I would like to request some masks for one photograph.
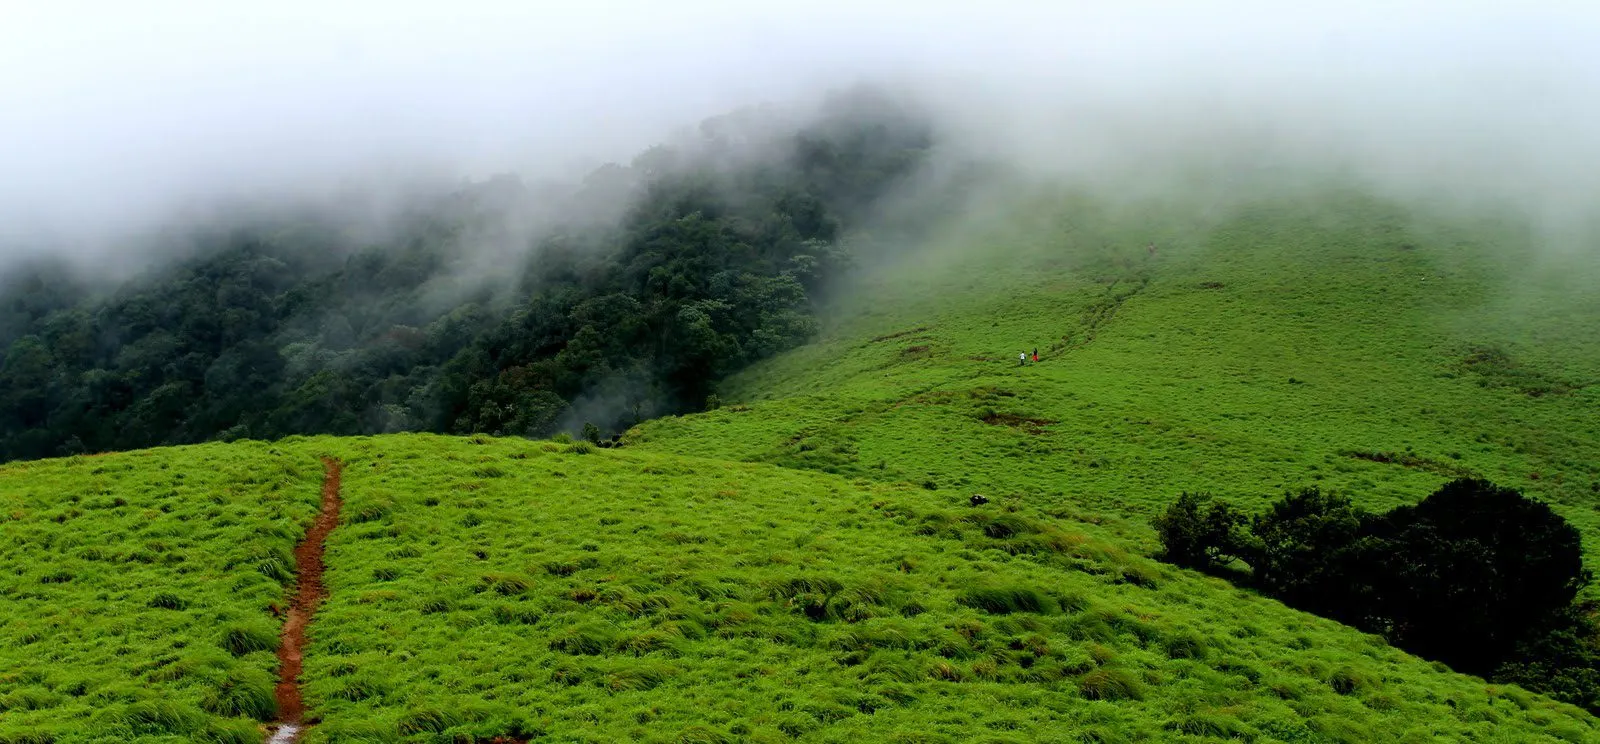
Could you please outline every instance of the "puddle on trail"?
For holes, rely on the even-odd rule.
[[[292,744],[299,731],[299,726],[292,724],[286,724],[275,730],[266,744]]]

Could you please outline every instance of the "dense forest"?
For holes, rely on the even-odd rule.
[[[1583,566],[1580,532],[1547,505],[1484,480],[1462,479],[1448,483],[1418,503],[1375,514],[1357,507],[1349,497],[1312,488],[1285,495],[1262,514],[1249,516],[1229,503],[1206,494],[1183,494],[1154,521],[1166,560],[1181,566],[1227,575],[1292,605],[1383,636],[1394,645],[1462,671],[1520,685],[1600,712],[1600,619],[1592,602],[1579,597],[1593,577]],[[1248,574],[1236,573],[1238,563],[1248,567]]]
[[[221,439],[414,431],[543,435],[560,429],[612,432],[642,418],[701,407],[718,377],[804,341],[813,331],[818,293],[852,260],[847,238],[925,161],[934,133],[913,110],[878,90],[854,89],[830,96],[817,114],[799,123],[763,108],[707,120],[689,137],[648,150],[626,165],[608,164],[572,187],[531,186],[511,175],[409,197],[375,228],[337,210],[281,209],[201,222],[178,233],[170,258],[129,280],[101,287],[60,261],[37,261],[8,269],[0,283],[0,459],[11,460]]]

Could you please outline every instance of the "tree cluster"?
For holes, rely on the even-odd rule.
[[[629,165],[608,165],[560,195],[505,176],[414,199],[380,231],[362,227],[336,209],[284,211],[185,227],[181,257],[109,289],[93,291],[58,265],[35,263],[0,279],[0,461],[221,439],[408,431],[540,435],[592,425],[611,433],[644,417],[699,408],[716,380],[749,363],[799,344],[813,332],[819,292],[852,262],[847,235],[867,222],[876,203],[909,179],[933,143],[926,123],[886,93],[862,89],[839,93],[803,127],[756,110],[706,121],[695,138],[645,151]],[[518,229],[532,212],[543,221],[537,231]]]
[[[1450,482],[1417,504],[1376,515],[1356,507],[1348,498],[1313,488],[1289,494],[1255,517],[1209,495],[1185,493],[1154,521],[1167,561],[1201,570],[1228,571],[1238,562],[1248,566],[1248,582],[1288,604],[1382,635],[1399,647],[1466,672],[1512,681],[1600,711],[1600,634],[1586,607],[1574,602],[1591,577],[1583,567],[1579,532],[1545,504],[1480,479],[1461,479]]]

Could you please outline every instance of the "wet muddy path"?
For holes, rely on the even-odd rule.
[[[304,707],[298,682],[301,671],[307,629],[320,602],[328,594],[322,580],[324,568],[323,554],[326,539],[337,525],[342,504],[341,493],[342,462],[326,457],[320,511],[303,540],[294,550],[296,565],[296,585],[287,618],[282,630],[278,656],[280,663],[280,679],[275,688],[279,722],[274,728],[268,744],[288,744],[294,741],[303,730]]]

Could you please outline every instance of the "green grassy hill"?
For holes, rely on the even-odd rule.
[[[255,443],[188,447],[0,466],[0,472],[0,688],[0,742],[137,741],[261,742],[255,718],[272,718],[279,617],[295,564],[291,552],[317,508],[322,466],[302,453]]]
[[[1305,484],[1337,489],[1374,509],[1415,501],[1454,474],[1477,473],[1552,502],[1600,548],[1600,418],[1600,294],[1584,290],[1600,273],[1594,262],[1539,266],[1538,249],[1510,228],[1431,222],[1368,198],[1330,196],[1318,202],[1256,203],[1204,227],[1079,205],[1009,216],[1009,227],[953,237],[941,257],[887,267],[868,278],[817,344],[757,366],[724,386],[722,411],[648,422],[630,435],[637,448],[779,464],[878,480],[1014,496],[1032,505],[1093,510],[1142,522],[1182,490],[1210,490],[1250,507]],[[1043,362],[1018,368],[1017,353],[1038,348]]]
[[[1424,219],[1372,200],[1333,193],[1315,202],[1258,203],[1200,223],[1179,208],[1127,210],[1057,196],[947,235],[940,245],[866,272],[815,343],[757,366],[722,387],[720,410],[644,423],[615,451],[557,442],[405,435],[181,448],[0,467],[0,513],[7,567],[0,604],[0,742],[245,741],[276,660],[255,641],[271,630],[289,579],[281,560],[315,514],[320,456],[345,461],[343,518],[326,546],[328,597],[312,625],[302,686],[314,719],[305,742],[602,741],[718,742],[1247,740],[1252,742],[1600,741],[1600,722],[1582,710],[1416,659],[1371,636],[1154,559],[1149,517],[1183,489],[1209,489],[1250,507],[1304,484],[1342,490],[1373,509],[1417,500],[1454,474],[1477,473],[1551,501],[1596,546],[1600,440],[1592,411],[1600,398],[1600,303],[1575,265],[1543,268],[1525,237],[1504,224]],[[1038,347],[1044,361],[1018,368],[1016,353]]]

